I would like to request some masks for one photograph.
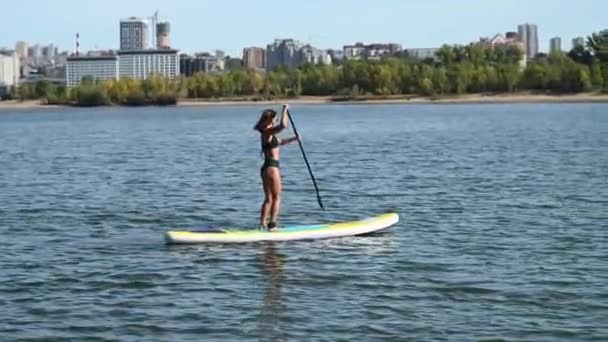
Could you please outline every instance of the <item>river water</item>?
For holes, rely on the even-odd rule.
[[[307,171],[296,145],[281,148],[284,197],[281,225],[344,221],[396,210],[402,221],[384,234],[319,241],[234,245],[165,246],[162,235],[166,230],[212,227],[256,227],[261,199],[259,140],[252,128],[262,108],[258,106],[183,108],[129,108],[0,110],[0,335],[2,340],[29,339],[149,341],[254,340],[536,340],[608,340],[608,104],[518,104],[514,105],[334,105],[294,106],[292,110],[328,211],[319,210]]]

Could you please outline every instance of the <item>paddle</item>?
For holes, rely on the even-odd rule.
[[[305,152],[301,141],[298,139],[298,143],[305,162],[312,180],[316,193],[318,203],[324,211],[324,207],[320,196],[318,187],[313,173]],[[289,111],[287,111],[288,116],[294,132],[297,137],[299,137],[296,126]]]

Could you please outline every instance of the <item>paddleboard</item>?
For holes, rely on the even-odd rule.
[[[169,231],[165,233],[165,239],[168,244],[186,244],[209,243],[241,243],[267,241],[285,241],[322,239],[342,237],[361,235],[379,231],[390,227],[399,221],[399,216],[393,212],[357,221],[301,226],[284,227],[272,232],[258,229],[240,230],[220,230],[199,232],[189,231]]]

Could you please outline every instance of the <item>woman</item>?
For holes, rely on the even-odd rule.
[[[288,105],[283,105],[280,122],[275,124],[276,111],[270,109],[264,110],[254,129],[260,133],[262,152],[264,156],[264,163],[261,169],[261,176],[263,183],[264,194],[265,198],[261,208],[260,223],[260,227],[273,231],[277,229],[277,218],[279,213],[281,201],[281,190],[282,192],[279,158],[279,146],[289,144],[296,141],[300,138],[296,136],[286,139],[280,139],[275,135],[288,127]],[[268,221],[269,215],[271,219]]]

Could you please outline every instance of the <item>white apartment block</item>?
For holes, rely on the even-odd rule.
[[[363,58],[367,49],[366,46],[361,43],[357,43],[356,45],[345,45],[343,48],[343,54],[344,58],[348,60],[357,59]]]
[[[149,27],[147,19],[134,17],[120,20],[120,50],[139,50],[148,48],[149,44]]]
[[[20,59],[18,54],[14,51],[0,51],[0,87],[13,86],[18,84],[20,77]]]
[[[118,52],[119,78],[128,78],[140,80],[144,80],[153,74],[163,76],[169,78],[177,78],[180,73],[180,62],[177,50],[166,49],[160,50],[119,51]]]
[[[119,75],[118,71],[118,58],[115,56],[73,56],[67,58],[66,71],[66,81],[68,87],[78,86],[84,77],[89,77],[95,80],[105,80],[118,79]]]
[[[411,49],[407,49],[403,50],[406,51],[410,57],[420,59],[436,59],[436,54],[439,50],[439,48],[415,48]]]

